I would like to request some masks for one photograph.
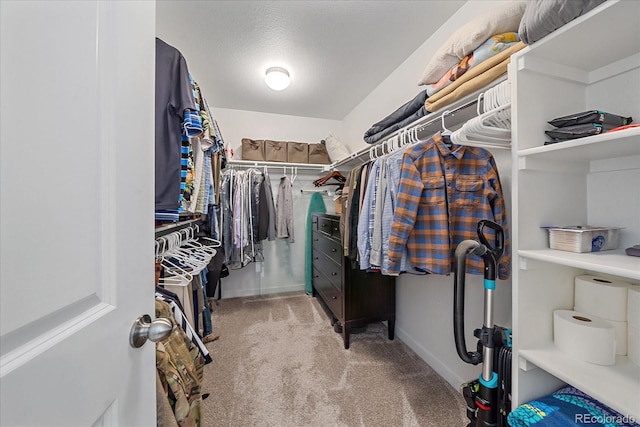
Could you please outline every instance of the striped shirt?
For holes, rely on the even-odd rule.
[[[477,223],[484,219],[492,220],[504,228],[505,250],[498,266],[498,277],[505,280],[510,274],[510,247],[505,204],[497,168],[493,156],[485,149],[474,147],[454,145],[448,149],[438,132],[429,140],[409,148],[404,154],[393,222],[390,237],[388,254],[390,263],[389,274],[397,276],[400,272],[400,262],[404,247],[408,247],[409,261],[413,266],[435,274],[449,274],[453,269],[455,247],[464,240],[477,240]],[[467,260],[467,272],[473,274],[483,274],[483,261],[475,255],[470,255]],[[495,242],[491,229],[484,231],[489,242]]]
[[[155,299],[164,302],[170,307],[173,314],[175,322],[185,333],[187,337],[198,349],[205,361],[205,364],[212,363],[212,358],[207,348],[193,328],[187,320],[181,308],[173,298],[161,292],[156,291],[155,295]]]

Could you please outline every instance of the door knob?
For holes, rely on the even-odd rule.
[[[150,315],[146,314],[139,317],[133,325],[130,334],[130,345],[135,348],[139,348],[148,340],[155,342],[165,339],[170,335],[173,328],[173,324],[169,319],[163,318],[159,318],[152,321]]]

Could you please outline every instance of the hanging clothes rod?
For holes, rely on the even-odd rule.
[[[311,170],[321,172],[329,171],[329,164],[318,164],[296,163],[262,161],[244,160],[227,160],[227,168],[237,167],[240,168],[259,168],[263,167],[272,168],[296,168],[306,170]]]
[[[423,132],[428,130],[433,134],[440,130],[441,122],[443,118],[457,116],[457,121],[451,126],[454,127],[460,125],[473,117],[477,116],[477,112],[475,108],[469,108],[477,105],[479,95],[508,79],[506,75],[495,80],[488,85],[472,93],[465,96],[448,107],[441,111],[431,112],[408,125],[388,135],[385,139],[353,153],[349,156],[341,160],[330,165],[328,170],[334,170],[339,167],[354,160],[369,156],[369,152],[372,146],[381,145],[397,136],[415,129],[419,132]]]
[[[198,219],[193,219],[189,220],[181,221],[174,223],[166,224],[159,226],[155,228],[155,237],[157,238],[175,231],[181,230],[194,224],[202,223],[204,219],[200,218],[196,218]]]
[[[315,193],[315,192],[323,194],[328,194],[328,190],[307,189],[306,189],[301,189],[300,192],[303,193],[309,192],[311,193]]]

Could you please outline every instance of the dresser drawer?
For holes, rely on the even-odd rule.
[[[331,218],[323,217],[318,217],[318,225],[314,228],[330,236],[340,239],[339,220]]]
[[[313,272],[313,285],[317,292],[318,292],[322,299],[337,319],[341,319],[343,315],[342,304],[342,293],[323,272],[321,272],[318,268],[314,267]]]
[[[313,238],[312,247],[324,253],[338,264],[342,265],[342,246],[339,241],[326,237],[323,233],[319,232],[313,232]]]
[[[339,291],[342,289],[342,267],[324,253],[316,250],[313,250],[313,266],[323,273]]]

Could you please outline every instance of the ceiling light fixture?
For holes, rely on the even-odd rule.
[[[281,67],[271,67],[266,70],[265,83],[272,89],[278,91],[284,90],[288,87],[290,83],[290,79],[289,72],[285,69]]]

